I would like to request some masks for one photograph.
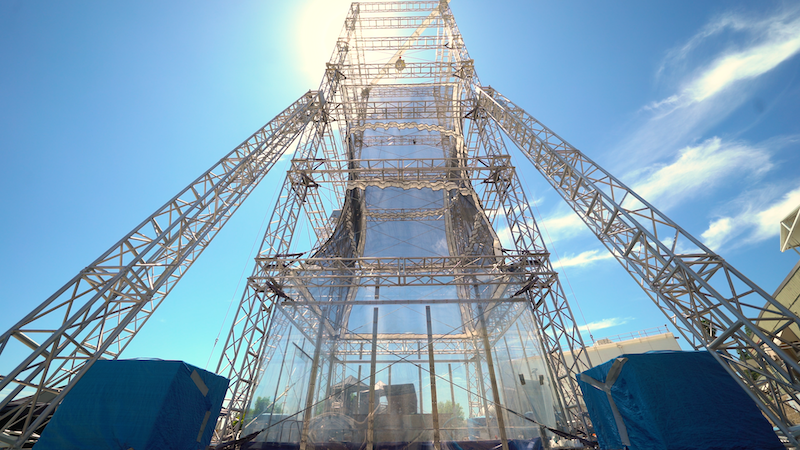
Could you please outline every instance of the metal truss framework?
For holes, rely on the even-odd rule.
[[[583,341],[562,287],[555,277],[549,283],[535,277],[523,288],[530,302],[538,327],[538,337],[542,342],[551,377],[555,378],[562,409],[567,416],[570,428],[579,432],[587,430],[588,426],[585,410],[579,399],[580,395],[576,375],[590,367]],[[533,252],[548,252],[520,183],[513,170],[496,170],[484,181],[494,188],[486,191],[481,203],[486,211],[496,212],[499,208],[505,215],[515,248]],[[482,149],[489,157],[500,157],[509,155],[496,124],[478,113],[476,98],[479,91],[480,82],[451,10],[446,8],[440,12],[448,32],[448,46],[453,49],[453,65],[458,68],[454,74],[468,82],[466,86],[473,101],[473,109],[464,117],[472,119],[466,139],[470,155],[477,155]],[[549,258],[543,258],[541,263],[553,271]],[[564,354],[570,354],[572,363],[567,364]]]
[[[797,359],[798,343],[782,338],[781,331],[799,322],[797,316],[616,178],[495,90],[478,88],[478,111],[493,118],[553,187],[572,208],[673,323],[695,349],[706,348],[746,390],[770,419],[793,441],[788,431],[790,403],[797,404],[799,366]]]
[[[330,118],[349,127],[341,146],[345,149],[392,145],[425,145],[457,148],[453,158],[371,159],[355,158],[349,149],[340,159],[320,158],[310,152],[294,159],[286,183],[304,187],[301,201],[318,196],[318,190],[335,174],[347,180],[347,190],[363,190],[370,186],[437,189],[474,194],[476,184],[482,185],[481,209],[506,218],[521,259],[534,261],[535,273],[526,273],[514,281],[518,295],[502,299],[502,306],[491,310],[496,314],[479,315],[487,336],[486,347],[496,345],[513,321],[507,319],[525,311],[514,304],[525,300],[537,321],[537,326],[525,331],[544,342],[547,366],[556,383],[559,408],[567,418],[559,425],[573,431],[587,428],[574,376],[585,368],[584,345],[516,175],[494,124],[473,118],[469,129],[475,131],[471,144],[464,134],[443,124],[462,121],[475,107],[472,62],[467,56],[446,3],[428,2],[429,15],[403,18],[363,18],[371,3],[352,8],[321,90],[339,94],[328,99]],[[250,281],[250,289],[266,293],[261,309],[272,313],[270,341],[278,341],[291,325],[313,343],[324,319],[322,311],[308,307],[316,303],[349,305],[364,304],[350,299],[344,301],[308,293],[308,289],[361,287],[458,286],[468,289],[480,275],[482,285],[508,285],[508,271],[502,270],[493,278],[485,263],[473,265],[451,258],[422,259],[404,258],[344,258],[299,260],[285,257],[288,249],[275,250],[268,231],[259,261]],[[487,409],[487,400],[499,408],[498,389],[493,370],[484,370],[472,357],[475,391],[468,389],[475,414]],[[371,220],[439,220],[446,212],[441,208],[422,210],[366,210],[363,214]],[[415,32],[411,38],[359,37],[355,29],[394,28],[401,24],[419,28],[440,27],[440,36],[424,36]],[[430,62],[405,63],[401,69],[393,70],[404,51],[437,48],[436,43],[463,49],[456,56],[453,51]],[[235,417],[242,414],[256,386],[248,377],[245,401],[238,400],[218,429],[220,438],[232,438],[240,432]],[[254,350],[240,367],[263,367],[274,354],[274,345],[263,355],[261,346],[250,344]],[[363,51],[386,50],[391,44],[397,52],[388,62],[364,63]],[[439,134],[364,136],[364,130],[428,130]],[[324,227],[324,216],[309,217],[316,231]],[[471,337],[473,353],[484,346],[477,335]],[[451,101],[441,101],[438,92],[449,89]],[[470,301],[462,298],[451,300],[470,310]],[[331,234],[330,228],[316,236],[323,243]],[[409,94],[428,94],[426,100],[408,99]],[[351,52],[350,64],[341,64],[344,52]],[[243,301],[242,315],[255,306]],[[375,83],[390,72],[391,76],[386,84]],[[564,353],[572,353],[571,366],[566,365]],[[330,329],[342,328],[342,322],[331,321]],[[351,345],[348,337],[340,336],[341,345]],[[505,264],[489,261],[494,271]],[[288,204],[278,204],[276,210],[288,211]],[[337,88],[325,89],[326,83],[335,83]],[[239,380],[233,368],[231,380]],[[463,96],[453,95],[453,91],[464,92]],[[244,339],[232,336],[233,343]],[[286,313],[291,303],[293,314]],[[415,84],[397,84],[406,80]],[[312,211],[318,211],[316,200]]]
[[[11,392],[0,403],[2,409],[15,402],[16,406],[0,417],[5,429],[0,439],[11,445],[22,446],[46,424],[48,416],[96,359],[116,359],[212,239],[308,123],[319,114],[321,97],[310,91],[277,116],[194,181],[0,337],[0,352],[4,359],[16,358],[18,362],[15,368],[0,379],[0,390],[11,386]],[[22,391],[32,387],[32,394]]]
[[[780,333],[800,319],[627,187],[497,91],[481,85],[446,0],[352,4],[319,91],[307,93],[197,179],[0,337],[0,356],[17,365],[0,379],[0,389],[11,389],[0,405],[4,409],[2,442],[18,449],[35,440],[58,404],[96,359],[116,359],[220,229],[293,142],[299,143],[216,370],[231,380],[214,438],[219,442],[240,436],[243,418],[266,366],[295,329],[312,346],[303,353],[314,363],[302,416],[308,425],[316,399],[325,398],[331,385],[343,383],[348,367],[366,364],[400,359],[430,373],[431,379],[452,383],[453,377],[435,373],[433,362],[464,365],[470,417],[495,409],[505,447],[502,382],[492,361],[506,350],[510,365],[530,364],[528,357],[541,354],[554,384],[563,427],[574,431],[587,430],[575,376],[586,368],[582,339],[499,131],[503,131],[559,193],[694,347],[709,349],[792,442],[788,407],[797,400],[800,349]],[[347,322],[353,306],[457,304],[465,320],[464,328],[447,334],[396,334],[348,330]],[[457,255],[437,257],[362,257],[365,223],[404,221],[444,222]],[[336,217],[344,204],[365,204],[361,193],[369,187],[411,189],[423,187],[475,198],[480,212],[472,226],[448,220],[452,205],[409,209],[365,209],[363,216]],[[361,158],[368,148],[411,145],[452,149],[451,158]],[[379,287],[451,286],[457,297],[378,299]],[[496,234],[480,235],[479,215],[496,227],[508,226],[514,247],[504,250],[480,247]],[[292,246],[294,231],[304,219],[318,238],[307,259]],[[521,348],[525,358],[513,358],[507,340],[512,337],[541,342],[542,348]],[[417,51],[436,52],[435,61],[402,61],[404,54]],[[354,286],[375,289],[375,299],[355,298]],[[375,60],[370,54],[396,50],[391,59]],[[512,320],[527,313],[535,319],[529,323]],[[388,129],[416,132],[379,135]],[[388,36],[368,34],[387,29]],[[310,437],[306,424],[303,447]],[[321,195],[328,188],[333,200]],[[399,30],[415,30],[409,37]]]

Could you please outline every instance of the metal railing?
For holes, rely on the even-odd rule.
[[[640,338],[654,336],[671,333],[667,325],[660,326],[637,331],[610,336],[598,339],[594,341],[594,345],[601,344],[605,344],[614,342],[618,342]]]

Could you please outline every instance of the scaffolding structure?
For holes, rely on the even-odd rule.
[[[456,440],[477,437],[499,439],[506,448],[508,438],[539,436],[540,431],[534,422],[570,431],[586,430],[588,424],[577,396],[575,375],[582,370],[584,345],[498,130],[486,117],[475,114],[475,74],[446,2],[353,3],[318,93],[324,111],[300,140],[247,289],[228,339],[218,371],[232,377],[227,417],[219,422],[220,439],[235,438],[244,424],[244,435],[265,429],[256,439],[268,442],[301,442],[301,447],[330,440],[367,443]],[[316,244],[301,255],[292,247],[291,237],[302,209],[316,235]],[[505,227],[513,237],[514,248],[503,249],[495,230]],[[257,398],[268,399],[265,411],[250,406]],[[242,342],[259,344],[253,352],[243,352]],[[564,352],[573,352],[572,366],[565,364]],[[297,384],[293,376],[298,371],[309,375]]]
[[[248,435],[257,442],[299,444],[301,450],[332,442],[373,446],[388,442],[431,442],[439,450],[442,442],[466,439],[496,441],[506,450],[510,439],[545,437],[545,428],[585,437],[590,426],[579,397],[576,375],[587,369],[583,341],[504,142],[510,139],[560,194],[695,349],[706,348],[744,386],[768,418],[796,444],[788,429],[799,386],[798,344],[781,338],[781,332],[800,319],[626,186],[497,91],[480,83],[447,0],[353,3],[318,90],[308,92],[189,185],[0,338],[0,355],[23,354],[14,370],[2,377],[0,388],[10,392],[1,402],[2,442],[18,449],[35,441],[60,401],[96,359],[116,359],[220,229],[280,158],[295,145],[291,164],[216,369],[231,380],[214,438],[220,443]],[[294,238],[300,222],[314,231],[314,243]]]

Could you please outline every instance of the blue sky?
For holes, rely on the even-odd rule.
[[[349,5],[348,1],[317,0],[285,2],[41,2],[7,1],[0,3],[0,145],[7,173],[0,181],[5,196],[0,245],[0,328],[7,329],[208,167],[307,90],[316,89]],[[504,2],[490,8],[478,0],[453,0],[452,9],[483,84],[491,85],[643,195],[691,233],[701,239],[770,293],[799,259],[795,252],[778,252],[778,220],[800,204],[800,56],[800,5],[792,2],[683,1],[667,2]],[[211,354],[217,336],[223,341],[232,317],[225,312],[239,297],[285,169],[277,167],[246,202],[135,339],[124,356],[178,359],[214,369],[222,343]],[[515,160],[553,252],[564,266],[563,282],[580,324],[589,324],[595,339],[662,325],[667,321],[526,160],[517,155]]]

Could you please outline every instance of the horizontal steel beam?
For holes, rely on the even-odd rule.
[[[441,25],[442,21],[440,17],[430,18],[427,16],[387,16],[383,17],[379,16],[377,17],[360,17],[358,20],[358,25],[362,30],[371,29],[416,29],[426,24],[430,27],[437,27]]]
[[[346,305],[350,306],[365,305],[373,305],[377,306],[384,305],[395,305],[399,304],[406,305],[412,305],[416,304],[421,305],[452,304],[466,304],[485,303],[487,299],[473,299],[466,298],[462,299],[393,299],[371,300],[333,301],[318,301],[294,300],[290,303],[302,306],[311,304],[324,306],[331,305]],[[527,302],[527,299],[516,297],[507,297],[493,299],[493,301],[498,301],[516,303]],[[360,283],[359,286],[365,286]]]
[[[424,62],[420,63],[410,62],[405,62],[404,66],[400,69],[395,67],[389,69],[389,73],[392,78],[398,79],[421,78],[459,78],[459,72],[460,66],[456,64],[447,62]],[[386,64],[363,64],[361,65],[342,65],[339,69],[348,79],[353,80],[365,79],[370,80],[380,77],[386,76]]]
[[[396,1],[394,2],[361,2],[357,3],[358,11],[360,13],[399,13],[406,12],[429,11],[437,10],[440,6],[440,1]]]

